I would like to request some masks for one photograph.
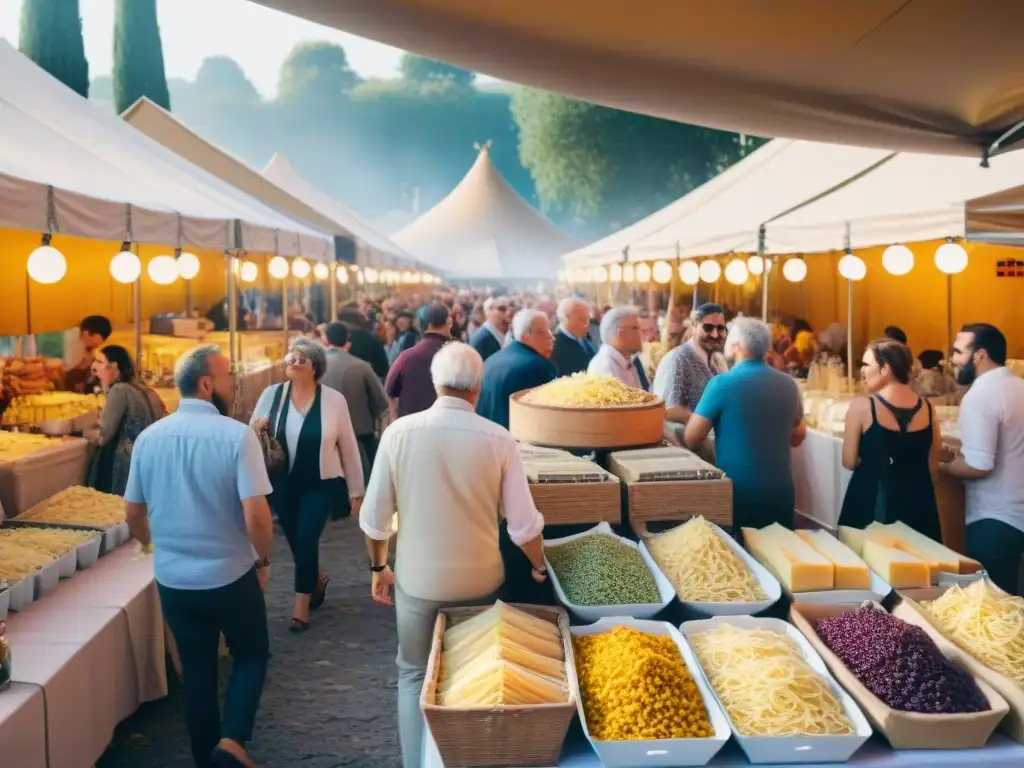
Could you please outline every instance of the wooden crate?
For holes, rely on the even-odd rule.
[[[628,518],[631,526],[638,535],[645,535],[649,522],[682,522],[699,515],[725,528],[730,528],[733,521],[732,484],[727,478],[715,480],[679,481],[667,482],[642,482],[627,484]]]
[[[548,525],[559,525],[607,522],[618,525],[621,521],[621,487],[619,481],[614,479],[606,482],[582,483],[533,483],[529,486],[535,504]]]

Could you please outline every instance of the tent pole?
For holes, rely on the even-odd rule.
[[[757,254],[761,262],[762,269],[761,274],[761,291],[762,295],[761,300],[762,305],[761,310],[762,321],[768,323],[768,273],[767,264],[765,258],[765,228],[763,224],[759,229],[758,238]]]
[[[26,271],[26,280],[25,284],[26,294],[26,320],[27,324],[26,329],[26,336],[32,336],[32,323],[31,300],[31,286],[32,278]]]
[[[237,313],[238,309],[236,284],[235,279],[235,267],[237,260],[237,250],[231,250],[227,255],[228,324],[229,336],[229,357],[233,371],[238,360],[237,351]]]
[[[848,286],[848,293],[847,300],[848,304],[847,321],[847,359],[848,379],[852,382],[854,378],[854,371],[852,350],[853,340],[853,280],[847,280]]]
[[[947,274],[947,287],[946,316],[946,345],[945,356],[948,361],[953,347],[953,333],[952,310],[952,282],[953,278],[952,274]]]
[[[333,262],[330,266],[330,271],[329,275],[330,285],[329,295],[330,307],[327,318],[328,323],[335,322],[337,315],[337,302],[338,298],[337,291],[337,263]]]

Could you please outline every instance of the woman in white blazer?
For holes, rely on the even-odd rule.
[[[279,441],[287,456],[287,469],[271,479],[274,490],[268,500],[283,529],[295,562],[295,599],[290,629],[297,634],[309,629],[309,612],[322,605],[330,579],[319,568],[319,542],[326,523],[346,489],[356,516],[364,493],[364,481],[358,445],[344,396],[336,390],[321,386],[319,382],[326,368],[326,351],[322,345],[311,339],[299,338],[293,341],[285,358],[286,383],[269,387],[261,394],[250,424],[258,431],[266,429]]]

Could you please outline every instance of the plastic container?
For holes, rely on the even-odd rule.
[[[836,590],[801,592],[792,593],[786,590],[787,594],[793,602],[798,602],[816,604],[854,604],[868,601],[881,603],[892,591],[892,587],[877,573],[870,571],[871,582],[869,590]]]
[[[12,612],[17,612],[25,609],[35,601],[35,575],[30,575],[11,585],[9,589],[9,610]]]
[[[34,599],[38,601],[42,599],[45,595],[55,589],[60,579],[60,571],[58,561],[55,560],[38,570],[34,575]]]
[[[822,677],[837,698],[854,727],[854,733],[849,735],[796,736],[742,736],[730,719],[730,726],[737,742],[752,764],[766,764],[842,763],[848,761],[853,755],[872,735],[872,727],[853,699],[834,679],[823,661],[800,631],[794,626],[778,619],[743,616],[731,616],[685,622],[680,629],[687,640],[697,634],[714,629],[723,623],[746,629],[768,630],[787,635],[796,643],[809,666]],[[715,694],[717,701],[725,712],[725,708]]]
[[[545,550],[588,536],[603,534],[613,536],[625,545],[638,549],[656,583],[660,598],[659,603],[641,604],[630,604],[603,606],[581,606],[570,602],[565,595],[558,579],[557,573],[545,555],[545,563],[558,601],[580,619],[594,622],[604,617],[615,616],[624,616],[640,619],[650,619],[670,604],[675,596],[674,588],[658,567],[644,545],[616,535],[608,523],[603,522],[586,531],[565,537],[543,541]]]
[[[64,579],[71,578],[77,570],[77,548],[59,557],[56,561],[58,569],[59,578]]]
[[[82,570],[90,568],[98,559],[103,540],[102,536],[98,534],[87,541],[79,545],[76,550],[77,569]]]
[[[9,611],[11,592],[10,588],[4,587],[0,592],[0,622],[5,621],[8,615]]]
[[[597,741],[591,737],[582,702],[578,699],[578,712],[586,737],[605,768],[643,768],[647,766],[702,766],[707,764],[727,742],[731,734],[729,721],[702,672],[692,649],[678,630],[666,622],[640,620],[627,617],[605,617],[591,625],[571,627],[570,632],[575,637],[586,636],[606,632],[620,626],[628,626],[649,634],[671,637],[679,648],[681,655],[701,694],[715,735],[703,738],[620,741]],[[575,668],[570,668],[573,689],[579,689]]]

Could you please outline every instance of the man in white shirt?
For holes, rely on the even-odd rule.
[[[510,538],[530,560],[534,580],[545,581],[542,541],[543,519],[533,503],[517,444],[506,429],[474,413],[474,406],[482,384],[484,366],[480,355],[468,345],[452,341],[434,356],[430,372],[439,397],[430,409],[398,419],[384,432],[359,518],[371,560],[371,594],[376,602],[391,605],[390,588],[394,584],[398,640],[399,694],[399,732],[404,768],[418,768],[422,756],[423,722],[419,704],[437,613],[443,607],[493,603],[506,577],[499,547],[498,515],[505,515]],[[385,564],[396,511],[402,510],[398,531],[396,575]]]
[[[631,306],[621,306],[612,309],[606,313],[602,319],[600,329],[602,345],[588,366],[588,373],[613,377],[628,386],[647,390],[650,385],[641,363],[634,357],[642,350],[643,342],[638,308]]]
[[[979,323],[964,326],[956,339],[952,357],[959,385],[971,387],[962,400],[959,416],[959,428],[962,445],[961,456],[943,467],[944,471],[964,481],[966,489],[966,545],[967,555],[983,563],[992,581],[1011,594],[1017,593],[1020,558],[1024,551],[1024,380],[1015,377],[1006,366],[1007,344],[1005,336],[994,326]]]

